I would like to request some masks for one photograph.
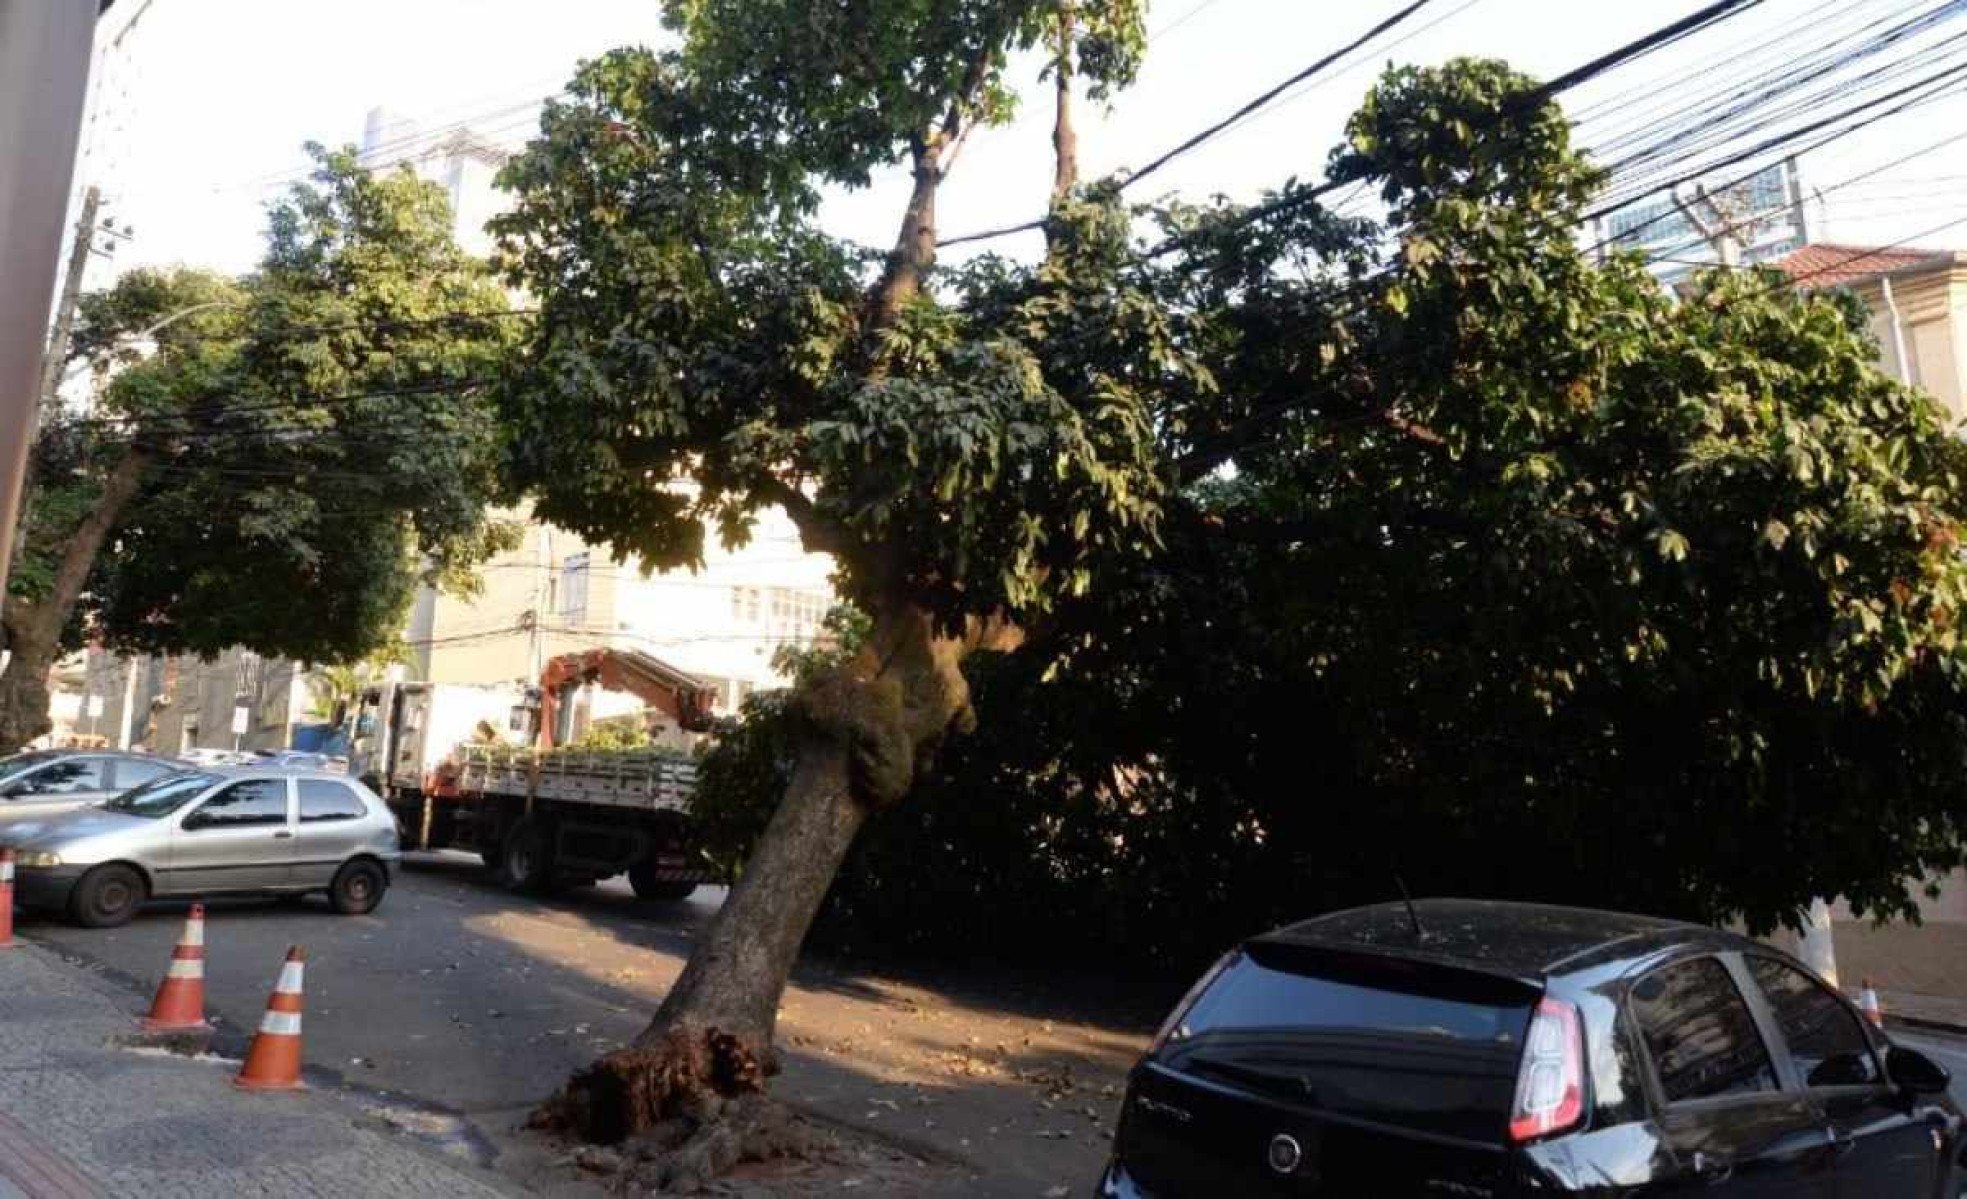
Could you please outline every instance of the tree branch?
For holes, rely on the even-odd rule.
[[[1072,45],[1076,14],[1072,0],[1065,0],[1060,9],[1058,20],[1057,43],[1053,65],[1055,80],[1055,121],[1053,137],[1056,164],[1051,203],[1055,207],[1068,195],[1078,180],[1077,136],[1072,113]]]
[[[35,607],[32,632],[23,627],[23,633],[57,636],[81,595],[102,546],[119,521],[124,510],[141,485],[157,453],[148,447],[132,444],[107,475],[99,499],[66,542],[48,597]]]
[[[852,550],[847,532],[835,522],[820,513],[813,501],[796,487],[780,478],[771,477],[759,483],[756,489],[757,494],[781,508],[799,531],[803,547],[810,552],[822,552],[842,557]]]
[[[942,161],[943,147],[960,144],[968,118],[979,97],[996,54],[999,34],[995,23],[987,29],[956,93],[951,95],[945,116],[932,128],[911,139],[914,184],[899,227],[896,243],[882,277],[871,294],[872,310],[868,333],[891,327],[904,304],[918,294],[936,259],[935,202],[949,163]]]

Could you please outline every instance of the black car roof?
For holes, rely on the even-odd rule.
[[[1413,906],[1424,934],[1417,941],[1406,905],[1396,902],[1346,910],[1306,920],[1265,934],[1256,940],[1374,953],[1428,961],[1517,978],[1538,978],[1614,956],[1599,952],[1615,946],[1635,952],[1664,943],[1741,944],[1738,939],[1704,926],[1644,915],[1526,903],[1442,898],[1415,900]]]

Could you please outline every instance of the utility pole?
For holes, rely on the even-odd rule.
[[[91,184],[85,191],[60,296],[55,311],[53,325],[42,362],[42,370],[37,406],[37,427],[48,423],[59,403],[59,393],[84,277],[93,248],[100,206],[100,189]]]
[[[4,588],[39,397],[40,370],[65,208],[73,175],[98,12],[97,0],[0,0],[0,161],[14,166],[0,177],[0,329],[0,591]]]
[[[1692,200],[1683,196],[1677,187],[1669,193],[1674,205],[1699,235],[1713,248],[1721,267],[1732,269],[1740,266],[1742,222],[1731,219],[1723,204],[1702,185],[1696,185]]]
[[[127,750],[131,748],[135,730],[135,704],[139,671],[146,668],[149,660],[133,655],[124,659],[124,685],[117,748]]]

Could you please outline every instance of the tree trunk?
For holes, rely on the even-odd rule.
[[[676,1119],[715,1116],[718,1103],[763,1091],[766,1077],[778,1069],[772,1044],[779,1004],[797,952],[839,865],[869,812],[852,793],[848,750],[841,741],[815,737],[803,744],[788,790],[729,896],[654,1018],[630,1048],[610,1054],[574,1078],[550,1106],[550,1120],[594,1142],[613,1143]]]
[[[57,655],[58,645],[50,641],[10,637],[10,655],[4,670],[0,670],[0,751],[13,752],[52,728],[47,677]]]
[[[59,656],[61,636],[81,596],[100,551],[144,479],[156,453],[148,448],[130,447],[110,471],[95,505],[67,539],[48,594],[35,603],[9,598],[3,622],[10,658],[0,674],[0,752],[10,752],[51,729],[47,673]]]
[[[936,233],[936,197],[943,173],[934,143],[916,152],[914,164],[914,184],[889,264],[877,289],[872,328],[878,330],[892,326],[906,302],[920,294],[925,278],[935,261]]]
[[[802,725],[798,756],[787,792],[738,881],[649,1026],[629,1048],[610,1054],[576,1076],[537,1113],[534,1122],[608,1144],[647,1133],[666,1140],[680,1123],[692,1132],[759,1094],[778,1065],[772,1044],[780,1001],[801,944],[853,839],[871,812],[900,800],[910,788],[918,765],[971,709],[959,662],[982,635],[962,639],[939,635],[926,612],[902,604],[877,622],[868,647],[853,664],[799,690],[793,707]],[[725,1139],[722,1152],[742,1153],[742,1144]],[[732,1163],[717,1160],[702,1167],[712,1174]]]
[[[1055,125],[1053,133],[1055,156],[1055,174],[1051,201],[1055,207],[1064,200],[1078,181],[1077,137],[1072,114],[1072,46],[1075,29],[1075,12],[1072,4],[1068,2],[1061,7],[1058,25],[1058,37],[1053,67],[1055,82]]]

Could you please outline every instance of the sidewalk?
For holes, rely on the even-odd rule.
[[[331,1092],[251,1094],[230,1085],[236,1064],[126,1048],[138,1003],[38,946],[19,943],[0,953],[0,1199],[78,1199],[98,1195],[141,1196],[145,1199],[240,1194],[287,1196],[409,1195],[496,1196],[513,1190],[494,1176],[380,1129]]]
[[[1912,1027],[1967,1036],[1967,1000],[1880,989],[1878,993],[1887,1024],[1900,1023]]]

